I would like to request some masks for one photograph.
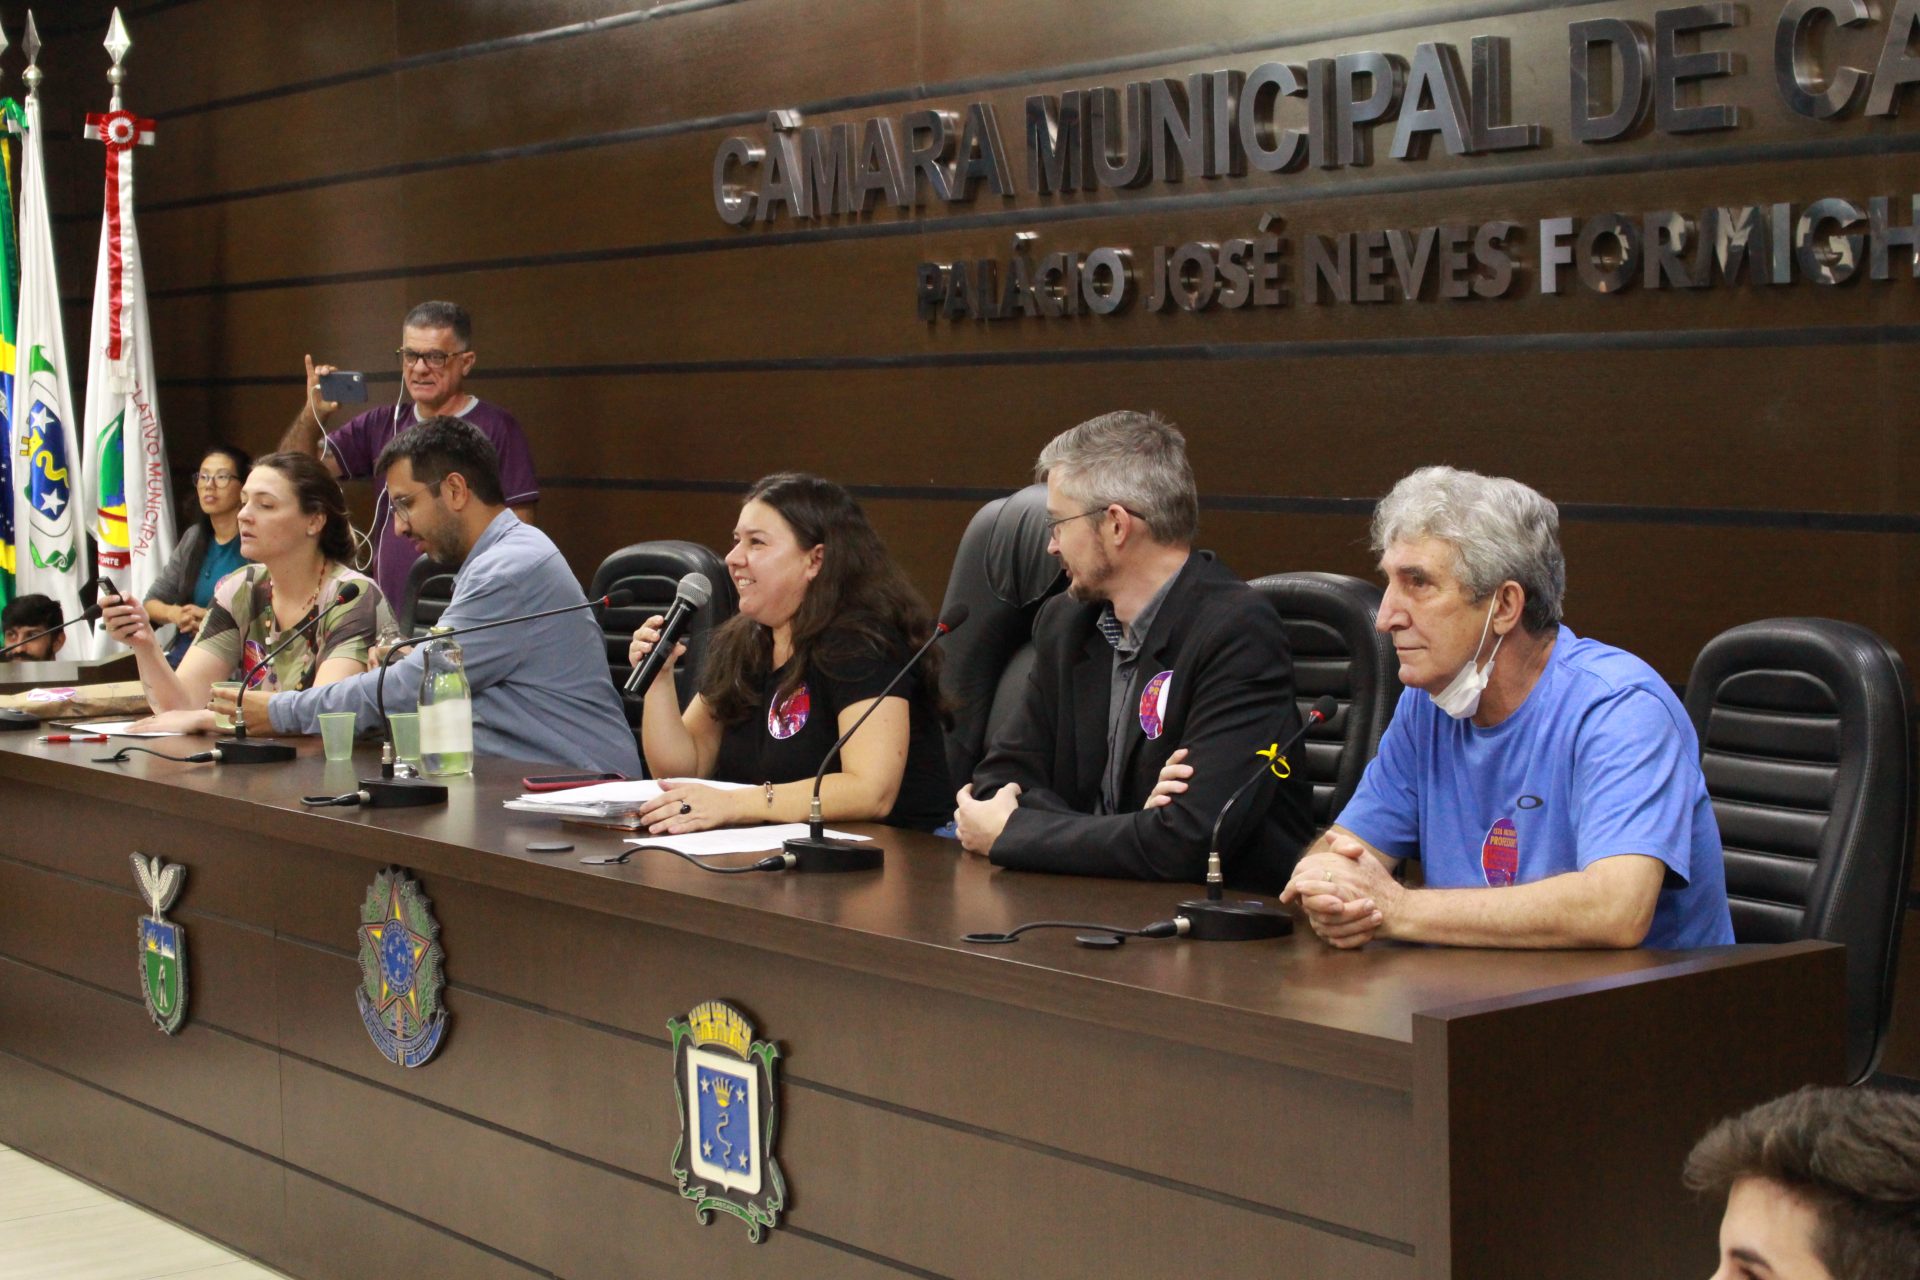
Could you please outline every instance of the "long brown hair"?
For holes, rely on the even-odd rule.
[[[794,692],[809,668],[834,676],[837,668],[881,653],[889,662],[902,662],[933,633],[933,616],[849,493],[839,485],[808,473],[784,472],[765,477],[752,486],[742,502],[764,502],[786,521],[803,549],[824,547],[820,569],[810,584],[792,621],[792,655],[775,695],[776,704]],[[733,723],[757,713],[762,681],[772,667],[772,629],[740,614],[715,631],[699,688],[719,722]],[[919,662],[918,674],[944,718],[946,712],[939,695],[940,654],[936,646]]]

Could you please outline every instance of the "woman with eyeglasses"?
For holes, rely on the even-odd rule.
[[[139,727],[205,733],[217,728],[210,702],[215,682],[237,680],[250,690],[292,690],[329,684],[367,670],[369,650],[377,636],[397,629],[375,581],[347,566],[353,549],[345,501],[340,485],[317,460],[306,454],[281,452],[260,459],[246,475],[236,516],[239,550],[248,562],[218,580],[189,650],[175,671],[158,649],[145,607],[125,597],[102,594],[103,621],[114,638],[132,649],[153,715]]]
[[[174,553],[155,580],[144,601],[146,616],[155,628],[172,624],[178,633],[164,654],[169,665],[178,668],[211,604],[215,583],[247,562],[240,549],[238,521],[243,482],[251,467],[251,455],[236,446],[220,443],[206,451],[193,478],[200,517],[180,536]]]

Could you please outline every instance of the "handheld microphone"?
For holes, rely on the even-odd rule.
[[[346,803],[382,807],[413,807],[446,802],[448,792],[445,785],[408,778],[395,778],[395,760],[391,722],[384,703],[384,682],[388,669],[410,645],[395,644],[382,658],[376,682],[376,704],[385,738],[382,748],[381,773],[378,778],[361,778],[359,791],[343,799]],[[620,590],[598,598],[552,609],[479,624],[439,633],[420,641],[448,639],[584,609],[607,607],[622,607],[631,603],[633,596],[630,591]]]
[[[823,758],[813,782],[808,836],[785,840],[782,858],[787,869],[806,871],[848,871],[877,869],[883,864],[884,850],[871,842],[855,842],[825,837],[820,795],[824,775],[842,747],[925,654],[941,638],[964,623],[970,611],[964,603],[955,605],[936,625],[930,634],[859,718],[837,740]]]
[[[79,624],[97,619],[102,615],[103,607],[99,602],[100,594],[109,594],[117,597],[120,593],[110,580],[103,577],[98,581],[94,603],[73,619],[31,634],[0,650],[0,660],[16,660],[11,657],[16,651],[40,639]]]
[[[252,741],[247,736],[244,715],[237,705],[234,736],[216,741],[214,759],[221,763],[244,764],[282,762],[295,758],[297,752],[290,744]],[[269,663],[308,630],[316,628],[325,614],[358,598],[362,590],[358,583],[348,582],[339,587],[334,601],[323,610],[317,605],[251,667],[243,670],[240,693],[242,699],[262,672],[270,669]]]
[[[643,696],[671,655],[675,646],[690,624],[693,615],[710,601],[712,590],[711,582],[704,574],[693,572],[684,576],[678,583],[674,600],[664,619],[659,641],[632,672],[623,687],[625,694]]]

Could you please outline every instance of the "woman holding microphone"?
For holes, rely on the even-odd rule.
[[[850,495],[836,483],[791,471],[766,477],[751,487],[739,514],[725,566],[739,594],[739,614],[714,632],[696,696],[682,709],[672,674],[685,646],[681,644],[645,694],[641,745],[649,771],[666,790],[641,816],[653,834],[675,834],[733,825],[807,820],[815,774],[835,740],[858,720],[933,629],[931,615]],[[939,652],[928,652],[841,750],[822,783],[822,814],[828,821],[875,821],[932,831],[950,819],[952,806],[938,694]],[[657,643],[663,619],[656,615],[635,631],[628,657],[637,666]],[[685,780],[697,778],[751,784],[744,789],[720,789]]]
[[[297,689],[327,684],[365,671],[374,637],[394,629],[390,611],[373,580],[346,566],[353,546],[344,497],[336,480],[310,455],[282,452],[260,459],[245,478],[237,520],[240,553],[250,562],[219,580],[192,644],[175,671],[156,644],[145,607],[126,597],[107,597],[102,619],[113,636],[133,650],[144,690],[155,714],[135,727],[206,733],[217,728],[209,703],[215,682],[238,680],[248,689]],[[355,587],[351,600],[341,599],[347,586]],[[221,709],[231,713],[232,700],[223,698]],[[269,650],[280,651],[263,664]]]

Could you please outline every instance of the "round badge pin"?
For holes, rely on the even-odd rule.
[[[1165,670],[1152,677],[1142,691],[1139,707],[1139,721],[1144,734],[1150,740],[1159,738],[1164,733],[1167,706],[1170,696],[1171,681],[1174,675],[1173,670]]]
[[[1499,887],[1513,884],[1517,877],[1519,856],[1517,828],[1511,818],[1502,818],[1491,826],[1483,843],[1482,860],[1483,873],[1488,887]]]
[[[767,728],[772,737],[783,740],[793,737],[805,727],[810,714],[810,689],[803,682],[785,699],[778,702],[769,710]]]

